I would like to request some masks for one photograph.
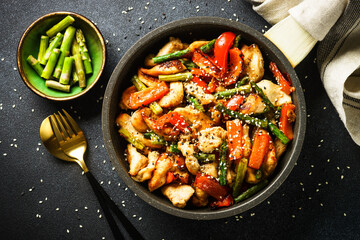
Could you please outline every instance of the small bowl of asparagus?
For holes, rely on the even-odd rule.
[[[19,73],[27,86],[38,95],[47,99],[59,101],[71,100],[83,95],[91,89],[98,81],[104,69],[106,60],[106,49],[104,40],[98,28],[87,18],[79,14],[71,12],[54,12],[45,15],[39,18],[26,29],[20,40],[17,51],[17,61]]]

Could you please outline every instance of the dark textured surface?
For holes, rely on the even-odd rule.
[[[112,167],[104,147],[101,129],[101,106],[106,84],[115,66],[127,49],[142,36],[157,27],[174,20],[192,16],[217,16],[240,21],[262,32],[270,27],[263,19],[255,14],[248,3],[241,1],[156,1],[120,1],[22,1],[0,1],[2,24],[0,30],[0,78],[1,82],[0,107],[0,165],[1,191],[0,202],[0,239],[103,239],[114,239],[104,217],[99,218],[99,205],[89,183],[78,166],[60,161],[51,156],[41,144],[38,131],[41,122],[45,117],[61,108],[67,109],[78,121],[88,139],[87,165],[106,190],[146,239],[356,239],[360,239],[360,203],[358,199],[360,192],[360,148],[352,142],[322,86],[316,67],[314,51],[295,69],[304,88],[308,114],[307,131],[302,153],[294,169],[284,184],[266,201],[241,215],[213,221],[195,221],[177,218],[152,208],[128,190]],[[78,100],[62,103],[48,101],[32,93],[21,80],[16,65],[16,48],[22,33],[35,19],[47,13],[60,10],[77,12],[94,21],[107,41],[108,60],[102,79],[91,91]]]

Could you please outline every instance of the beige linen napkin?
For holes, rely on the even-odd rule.
[[[253,9],[267,20],[269,23],[274,24],[281,20],[290,14],[294,19],[316,39],[320,41],[317,51],[317,61],[322,82],[327,93],[349,133],[356,144],[360,145],[360,0],[293,0],[289,1],[277,0],[249,0],[253,5]]]

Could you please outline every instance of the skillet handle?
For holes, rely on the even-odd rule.
[[[121,211],[106,192],[101,186],[92,174],[89,171],[85,173],[89,180],[95,192],[99,191],[97,192],[102,195],[101,196],[105,202],[107,206],[105,207],[110,207],[110,208],[115,214],[121,222],[123,226],[128,233],[131,237],[132,239],[137,240],[144,240],[143,236],[142,236],[127,218]]]
[[[103,210],[105,216],[107,220],[115,239],[125,239],[123,235],[117,225],[103,196],[102,195],[101,191],[102,189],[97,181],[91,173],[90,171],[89,171],[84,174],[86,175],[99,202]]]

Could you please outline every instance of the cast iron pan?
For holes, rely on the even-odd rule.
[[[286,58],[277,47],[259,32],[247,26],[240,23],[221,18],[213,17],[197,17],[178,20],[160,27],[147,34],[137,42],[129,49],[118,63],[111,76],[107,86],[104,98],[102,112],[102,130],[106,148],[110,157],[111,162],[122,179],[129,188],[141,198],[150,205],[169,214],[184,218],[200,220],[206,220],[223,218],[239,214],[259,204],[271,195],[285,180],[292,170],[297,160],[301,150],[305,134],[306,122],[306,109],[303,91],[298,78],[293,68]],[[120,136],[114,120],[119,113],[118,103],[122,92],[131,85],[130,78],[137,72],[137,68],[143,65],[144,57],[150,53],[155,53],[168,41],[170,36],[178,37],[185,42],[192,42],[193,40],[204,39],[210,40],[216,38],[225,31],[231,31],[242,36],[242,41],[248,44],[254,43],[259,46],[264,57],[266,70],[268,70],[269,60],[274,61],[283,73],[288,73],[296,90],[292,95],[293,101],[296,107],[296,111],[297,119],[294,128],[294,140],[290,143],[286,152],[278,161],[278,165],[269,182],[268,186],[252,197],[242,202],[227,208],[223,208],[216,210],[212,210],[208,208],[190,208],[180,209],[173,206],[169,200],[160,193],[150,193],[147,188],[147,185],[136,182],[129,177],[128,170],[128,164],[125,160],[124,155],[124,151],[127,143]],[[267,72],[263,78],[273,79],[272,75]]]

